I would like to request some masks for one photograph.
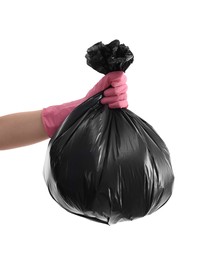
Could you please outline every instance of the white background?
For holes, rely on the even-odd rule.
[[[18,1],[2,0],[0,4],[0,116],[15,112],[33,110],[81,98],[103,76],[87,66],[84,56],[88,47],[99,41],[106,43],[116,39],[129,46],[135,56],[135,60],[127,72],[129,89],[128,94],[130,109],[151,124],[165,141],[169,149],[176,178],[173,195],[167,204],[154,214],[131,222],[125,222],[110,226],[99,224],[71,214],[62,209],[49,195],[42,174],[47,141],[32,146],[0,152],[0,259],[21,259],[26,260],[55,259],[167,259],[171,260],[194,259],[220,259],[219,245],[220,235],[220,184],[220,142],[219,103],[220,73],[220,15],[219,1],[188,0],[180,1],[128,1],[120,0],[40,1]]]

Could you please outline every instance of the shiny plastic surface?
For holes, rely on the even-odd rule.
[[[99,101],[103,95],[100,94],[93,97],[88,100],[75,109],[69,116],[57,133],[50,141],[47,153],[47,157],[45,167],[45,179],[52,197],[64,208],[68,211],[104,222],[110,224],[123,220],[130,220],[144,216],[153,212],[160,208],[171,196],[173,180],[173,175],[168,151],[164,143],[150,125],[132,112],[127,109],[109,109],[106,104],[104,107]]]
[[[63,208],[72,213],[104,223],[109,224],[113,224],[120,221],[136,219],[152,213],[157,210],[167,202],[172,193],[174,178],[168,149],[161,138],[149,124],[128,109],[109,109],[107,105],[103,105],[99,102],[103,96],[101,92],[87,100],[72,111],[55,135],[51,139],[48,147],[44,170],[44,177],[51,195]]]

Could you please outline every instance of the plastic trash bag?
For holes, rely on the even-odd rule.
[[[153,213],[166,203],[171,196],[174,178],[168,149],[163,141],[150,125],[128,109],[109,109],[107,105],[103,105],[99,102],[102,97],[102,93],[98,93],[73,110],[49,143],[44,168],[44,177],[51,195],[63,208],[72,213],[97,221],[108,224],[113,224],[125,220],[132,220]],[[109,64],[113,64],[110,70],[126,70],[133,60],[133,55],[128,48],[117,41],[113,41],[110,45],[97,44],[88,49],[86,58],[89,65],[98,68],[98,72],[108,73]],[[125,53],[116,51],[121,45]],[[104,51],[111,49],[106,53],[111,58],[107,59]],[[104,65],[99,63],[105,55]],[[114,52],[116,58],[112,58]],[[114,66],[117,61],[119,65]],[[124,55],[124,60],[120,57]]]

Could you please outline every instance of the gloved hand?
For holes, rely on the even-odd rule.
[[[119,76],[118,78],[114,78],[111,83],[111,87],[105,90],[104,93],[104,98],[101,99],[101,103],[104,104],[108,104],[109,108],[126,108],[128,107],[127,96],[126,92],[128,88],[126,84],[126,82],[127,78],[126,78],[125,74],[120,72],[121,74],[117,75]]]
[[[89,98],[104,90],[104,96],[101,100],[101,104],[108,104],[109,108],[126,108],[128,107],[126,90],[127,92],[126,77],[123,71],[116,71],[115,72],[111,72],[105,75],[87,94],[84,98],[74,101],[60,105],[55,106],[51,106],[42,110],[42,120],[45,130],[49,137],[52,137],[57,130],[68,115],[78,106]],[[107,87],[112,86],[109,88]]]

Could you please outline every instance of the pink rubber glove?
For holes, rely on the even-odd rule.
[[[126,78],[124,72],[118,71],[114,71],[116,72],[111,72],[105,75],[87,94],[84,98],[74,101],[60,105],[55,106],[51,106],[43,109],[42,114],[42,120],[45,130],[49,137],[52,137],[57,130],[68,115],[78,106],[89,98],[104,90],[104,98],[100,99],[102,104],[107,104],[111,108],[126,108],[128,107],[126,91],[127,91]],[[108,88],[110,86],[113,87]],[[105,90],[107,88],[109,89]]]
[[[121,74],[121,77],[119,78],[115,78],[111,83],[111,87],[104,91],[104,98],[101,99],[101,103],[104,104],[108,104],[109,108],[126,108],[128,107],[127,96],[126,92],[128,87],[127,88],[126,82],[127,78],[126,78],[125,74]]]

